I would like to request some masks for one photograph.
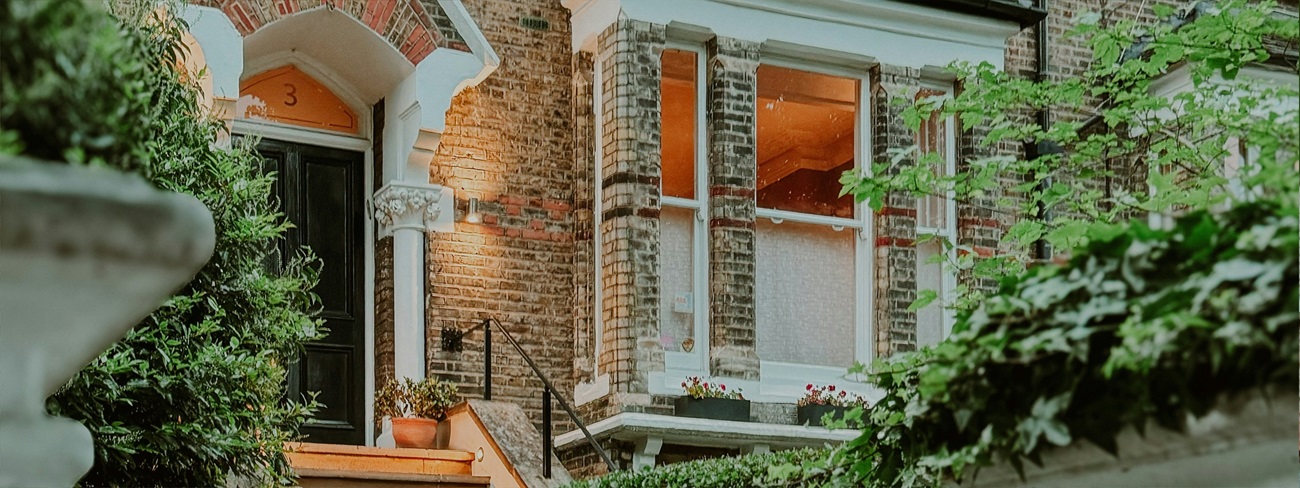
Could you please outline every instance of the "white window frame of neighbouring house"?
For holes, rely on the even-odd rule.
[[[917,286],[918,293],[927,290],[934,290],[938,294],[934,301],[917,311],[917,347],[936,344],[950,336],[955,319],[955,313],[949,306],[955,297],[957,283],[956,268],[957,214],[954,191],[950,188],[942,191],[942,195],[925,195],[917,197],[916,232],[919,240],[916,246]],[[956,174],[956,134],[957,126],[955,114],[940,119],[937,125],[942,128],[942,140],[938,141],[944,154],[937,176],[946,177]],[[920,95],[947,98],[952,96],[953,86],[951,81],[927,79],[922,82]],[[937,317],[940,322],[936,332],[923,337],[921,328],[928,326],[921,321]],[[926,141],[920,140],[924,133],[918,130],[918,157],[938,148],[926,147]],[[942,222],[928,221],[926,216],[942,215]],[[932,257],[942,255],[942,261],[933,262]],[[925,235],[931,236],[924,242],[920,242]],[[928,122],[923,122],[922,129],[927,129]]]

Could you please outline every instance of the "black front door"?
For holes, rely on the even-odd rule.
[[[281,203],[281,209],[293,225],[282,244],[280,256],[291,257],[302,246],[309,246],[322,263],[318,284],[313,291],[320,297],[321,317],[329,331],[327,337],[306,345],[304,354],[289,371],[288,388],[290,398],[303,398],[314,392],[323,407],[302,430],[308,442],[364,445],[364,316],[363,153],[269,140],[259,143],[259,151],[277,173],[276,193]]]

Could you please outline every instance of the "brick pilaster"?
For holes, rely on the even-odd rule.
[[[665,27],[640,21],[619,20],[602,34],[598,42],[602,73],[602,136],[601,227],[603,340],[599,369],[611,373],[616,392],[648,393],[648,376],[651,371],[663,369],[663,350],[659,343],[659,228],[661,163],[660,148],[660,57],[665,41]]]
[[[709,216],[710,363],[711,375],[755,379],[759,378],[759,361],[755,345],[755,259],[756,117],[757,72],[759,53],[759,43],[729,38],[715,38],[708,43],[707,101]]]
[[[909,194],[896,192],[889,194],[880,213],[875,216],[875,305],[874,318],[877,358],[898,352],[914,350],[917,344],[916,314],[907,310],[917,296],[916,273],[916,198]],[[920,70],[913,68],[882,65],[873,70],[874,83],[871,91],[873,152],[877,163],[890,161],[890,148],[906,148],[915,144],[915,132],[906,125],[901,114],[906,105],[893,102],[900,98],[910,103],[920,88]],[[914,153],[900,163],[905,165],[914,164],[916,159]]]
[[[1016,207],[999,204],[1003,199],[1017,197],[1005,194],[1001,189],[1014,187],[1021,182],[1007,180],[997,190],[988,192],[983,196],[957,200],[956,205],[958,219],[956,244],[972,249],[980,257],[987,257],[1001,252],[1001,240],[1006,228],[1014,224]],[[997,147],[981,146],[981,141],[987,136],[988,126],[979,126],[958,133],[956,171],[960,174],[972,171],[970,161],[997,155],[1005,151]],[[973,289],[988,293],[995,292],[998,285],[996,280],[984,279],[975,281],[970,270],[958,273],[958,280]]]

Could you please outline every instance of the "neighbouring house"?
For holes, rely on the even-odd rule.
[[[204,97],[239,136],[261,136],[260,151],[278,170],[281,207],[295,224],[285,246],[310,245],[325,264],[318,289],[330,337],[308,347],[289,384],[292,393],[315,392],[326,407],[308,427],[296,464],[323,478],[354,476],[341,467],[361,458],[457,467],[446,472],[490,476],[498,486],[540,483],[540,431],[554,434],[558,470],[586,477],[608,469],[562,409],[543,419],[543,382],[529,367],[534,362],[622,469],[714,455],[822,445],[852,438],[856,433],[795,425],[794,403],[809,382],[873,396],[865,386],[844,376],[849,365],[943,340],[952,319],[936,305],[909,312],[919,289],[953,290],[958,279],[926,259],[941,248],[914,244],[918,233],[941,234],[982,253],[994,253],[1010,218],[942,197],[894,196],[878,214],[839,194],[839,174],[887,158],[886,149],[913,145],[946,155],[949,171],[961,171],[965,157],[1014,148],[977,148],[981,129],[961,132],[953,120],[931,120],[918,132],[906,128],[894,99],[941,95],[957,89],[943,67],[954,60],[990,63],[1020,75],[1037,77],[1049,52],[1063,77],[1092,59],[1077,42],[1055,41],[1089,0],[1061,0],[1047,8],[1032,1],[996,0],[199,0],[182,12],[190,27],[190,66],[204,66]],[[385,452],[383,429],[373,416],[375,386],[395,377],[439,376],[454,381],[469,399],[485,396],[485,319],[499,320],[529,359],[498,335],[492,353],[491,402],[474,402],[458,413],[488,452],[427,454]],[[753,402],[751,423],[674,418],[672,402],[689,376],[707,377],[739,389]],[[1032,28],[1046,17],[1044,38]]]

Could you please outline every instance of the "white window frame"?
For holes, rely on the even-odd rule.
[[[916,234],[931,234],[939,238],[946,239],[954,245],[944,249],[945,261],[942,265],[941,293],[938,298],[939,304],[942,308],[941,340],[945,340],[951,333],[955,320],[955,311],[948,305],[955,299],[957,283],[956,270],[949,264],[957,261],[956,241],[957,237],[957,213],[954,189],[947,189],[944,196],[944,206],[945,222],[942,228],[921,225],[918,212]],[[946,175],[951,176],[956,174],[956,148],[956,115],[950,115],[943,120],[945,138],[944,142],[946,155],[944,166]],[[942,97],[948,98],[952,97],[953,87],[950,83],[943,83],[931,81],[924,81],[921,89],[942,92]],[[918,259],[918,266],[922,264]]]
[[[855,361],[869,365],[874,357],[873,299],[874,255],[874,216],[865,202],[853,205],[854,214],[852,218],[834,217],[775,209],[756,207],[756,218],[765,218],[777,224],[787,221],[829,226],[838,231],[848,230],[855,233],[854,245],[855,329]],[[802,397],[807,383],[822,385],[832,384],[858,394],[866,394],[869,389],[865,384],[854,383],[855,379],[848,379],[846,368],[840,367],[764,360],[760,357],[760,394],[753,397],[760,400],[789,402]],[[760,64],[852,79],[858,82],[858,91],[855,103],[854,170],[870,172],[871,149],[870,138],[870,100],[871,78],[869,72],[840,68],[832,65],[763,55]]]
[[[604,350],[603,291],[603,188],[603,61],[598,51],[593,56],[592,94],[593,144],[592,212],[593,216],[593,306],[591,325],[594,337],[592,374],[593,378],[590,382],[575,382],[573,399],[576,405],[582,405],[605,396],[611,392],[611,379],[609,373],[603,372],[600,359]]]
[[[692,289],[694,346],[691,352],[664,351],[665,369],[678,370],[695,375],[709,370],[710,330],[709,253],[708,226],[709,216],[707,129],[706,107],[707,53],[702,45],[671,40],[665,44],[665,48],[695,53],[696,67],[694,170],[694,199],[666,196],[662,194],[662,176],[660,188],[661,206],[693,210],[694,216],[692,235]],[[670,299],[661,294],[660,300]]]

